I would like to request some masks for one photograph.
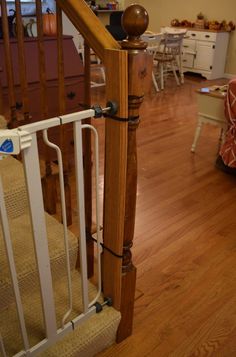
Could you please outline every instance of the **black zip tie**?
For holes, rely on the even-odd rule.
[[[131,116],[127,118],[124,118],[113,115],[110,115],[106,113],[105,113],[102,115],[106,118],[107,117],[117,121],[124,122],[131,122],[135,121],[139,119],[139,115],[135,116]]]
[[[106,119],[107,117],[117,121],[124,122],[128,122],[129,120],[129,118],[125,118],[119,117],[115,115],[112,115],[105,113],[103,115]]]
[[[123,255],[120,255],[114,252],[109,248],[104,245],[104,243],[100,243],[100,244],[102,247],[102,248],[106,250],[110,253],[117,258],[122,259],[123,259]],[[98,245],[98,241],[94,238],[87,232],[86,237],[88,241],[89,239],[97,243]]]

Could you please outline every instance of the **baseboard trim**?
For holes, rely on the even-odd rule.
[[[224,73],[224,78],[231,79],[232,79],[236,77],[236,74]]]

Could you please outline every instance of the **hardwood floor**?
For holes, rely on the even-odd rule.
[[[135,236],[133,251],[133,260],[138,270],[133,336],[103,352],[98,356],[130,356],[171,356],[175,357],[190,356],[213,356],[230,357],[236,356],[236,224],[235,216],[236,208],[236,177],[228,175],[215,168],[219,131],[216,127],[205,125],[195,155],[190,152],[195,128],[197,111],[195,90],[209,83],[205,80],[186,76],[184,85],[177,88],[173,80],[168,83],[163,93],[152,92],[146,97],[141,110],[141,122],[138,132],[138,148],[139,168],[137,210]],[[94,100],[99,99],[104,89],[94,89]],[[226,81],[214,81],[221,84]]]

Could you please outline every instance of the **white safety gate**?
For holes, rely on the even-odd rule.
[[[29,200],[34,241],[39,274],[42,304],[45,326],[46,338],[34,346],[30,347],[25,321],[12,246],[8,219],[5,206],[3,189],[0,176],[0,213],[3,233],[15,297],[24,350],[18,352],[15,356],[32,356],[37,354],[55,343],[84,320],[97,311],[95,305],[101,293],[101,255],[100,216],[98,204],[98,182],[99,176],[98,139],[97,131],[93,126],[81,123],[83,119],[92,117],[96,114],[93,108],[80,112],[57,117],[23,126],[10,130],[0,130],[0,154],[16,154],[21,153],[24,167]],[[44,143],[57,151],[62,212],[62,217],[64,229],[64,242],[66,254],[67,268],[68,297],[69,307],[65,313],[59,329],[57,328],[53,292],[52,280],[43,202],[40,171],[37,137],[39,131],[43,132]],[[65,198],[63,176],[63,166],[61,150],[58,146],[48,140],[47,129],[73,122],[76,185],[77,193],[77,205],[79,216],[80,238],[80,265],[82,292],[83,312],[70,322],[65,322],[71,311],[72,305],[71,273],[70,268],[67,230]],[[84,196],[83,161],[82,142],[82,128],[88,128],[94,133],[95,153],[96,209],[97,241],[97,253],[98,273],[97,294],[93,301],[89,301],[88,290],[87,263],[86,242]],[[0,352],[5,356],[4,342],[0,335]]]

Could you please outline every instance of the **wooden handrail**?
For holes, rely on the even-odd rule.
[[[121,46],[119,44],[106,29],[99,19],[89,7],[84,0],[66,0],[68,1],[60,0],[56,0],[56,1],[65,13],[76,28],[82,35],[88,44],[94,51],[103,62],[105,58],[105,49],[121,49]]]

